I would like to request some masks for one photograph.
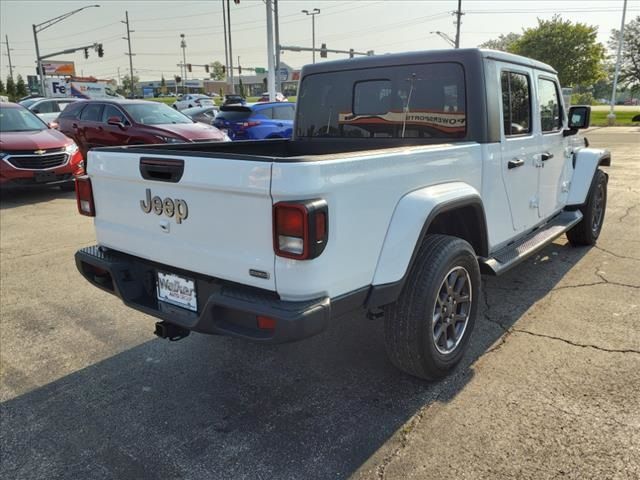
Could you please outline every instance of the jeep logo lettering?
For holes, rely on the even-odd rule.
[[[188,206],[185,200],[179,199],[172,199],[168,197],[163,199],[158,196],[151,196],[151,191],[148,187],[146,190],[146,199],[140,201],[140,207],[144,213],[149,213],[152,211],[159,216],[163,214],[171,218],[175,216],[176,223],[180,224],[184,220],[188,219]]]

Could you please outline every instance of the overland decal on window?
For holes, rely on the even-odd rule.
[[[338,119],[338,123],[342,125],[370,125],[374,124],[383,125],[412,125],[426,126],[447,132],[457,132],[464,131],[466,126],[466,114],[461,112],[410,111],[406,113],[401,111],[391,111],[384,114],[374,115],[355,115],[351,113],[340,113]]]

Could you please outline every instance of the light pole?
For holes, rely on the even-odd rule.
[[[615,123],[616,116],[614,112],[615,101],[617,85],[620,67],[622,49],[624,41],[624,31],[626,11],[627,4],[627,0],[624,0],[622,18],[620,31],[618,41],[617,57],[616,62],[612,92],[610,107],[610,113],[607,115],[608,125],[612,127]]]
[[[100,5],[90,5],[76,9],[41,23],[32,25],[35,44],[37,69],[40,81],[40,91],[43,96],[45,95],[44,74],[42,71],[41,60],[37,35],[38,33],[71,16],[85,9],[89,8],[100,7]]]
[[[312,37],[313,59],[313,63],[315,63],[315,16],[319,14],[320,14],[320,9],[316,8],[314,8],[311,12],[307,10],[303,10],[300,12],[304,13],[309,16],[309,15],[312,16]]]
[[[183,54],[183,93],[187,93],[189,92],[185,92],[186,81],[187,77],[186,72],[187,74],[186,53],[186,44],[185,35],[186,34],[182,33],[180,34],[181,40],[181,46]]]

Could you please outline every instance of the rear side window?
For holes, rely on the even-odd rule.
[[[555,82],[549,79],[539,78],[538,84],[540,107],[541,128],[542,132],[553,132],[562,129],[562,118],[559,97]]]
[[[531,92],[529,76],[525,74],[506,71],[501,72],[501,80],[503,111],[504,132],[506,136],[527,134],[531,132]]]
[[[439,63],[396,66],[323,73],[307,76],[302,82],[298,104],[296,136],[301,137],[397,138],[464,138],[466,134],[466,90],[464,70],[459,63]]]
[[[102,106],[101,104],[90,104],[85,107],[80,116],[80,119],[84,121],[92,121],[99,122],[101,118]]]
[[[68,106],[63,109],[61,108],[62,111],[59,117],[61,119],[67,118],[68,119],[76,119],[85,104],[81,102],[74,102],[67,104]]]
[[[37,110],[37,113],[55,113],[59,112],[58,106],[56,102],[54,101],[45,101],[35,105],[34,109]]]
[[[251,117],[254,118],[258,117],[259,118],[265,118],[272,119],[273,117],[273,108],[260,108],[252,113]]]
[[[294,119],[295,109],[294,105],[288,105],[284,106],[273,106],[273,118],[277,120],[287,120],[291,121]]]

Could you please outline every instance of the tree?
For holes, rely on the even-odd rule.
[[[224,71],[224,67],[219,61],[215,61],[210,64],[211,70],[210,77],[215,80],[223,80],[226,78],[226,74]]]
[[[16,86],[12,77],[8,75],[6,82],[6,93],[9,98],[10,102],[16,99]]]
[[[28,90],[23,78],[20,74],[17,75],[16,92],[16,97],[21,98],[28,95]]]
[[[133,86],[129,75],[125,75],[122,79],[122,84],[121,93],[122,93],[133,96],[135,92],[135,86],[139,81],[139,77],[134,75],[133,78]]]
[[[479,45],[480,48],[485,48],[502,51],[509,52],[513,46],[514,43],[520,39],[521,35],[513,32],[505,35],[500,34],[498,38],[489,40]]]
[[[603,45],[596,41],[597,27],[562,19],[559,15],[555,15],[551,20],[538,19],[538,26],[533,28],[525,29],[521,37],[511,46],[510,51],[524,56],[533,58],[549,64],[557,70],[562,86],[571,86],[583,84],[592,84],[604,77],[603,64],[605,56],[605,50]]]
[[[0,95],[5,94],[6,92],[4,84],[0,78]]]
[[[621,86],[631,89],[633,91],[640,89],[640,15],[625,25],[619,76],[619,82]],[[616,61],[615,56],[617,52],[619,37],[619,31],[614,29],[611,33],[610,39],[608,45],[612,55],[613,55],[612,62]]]

